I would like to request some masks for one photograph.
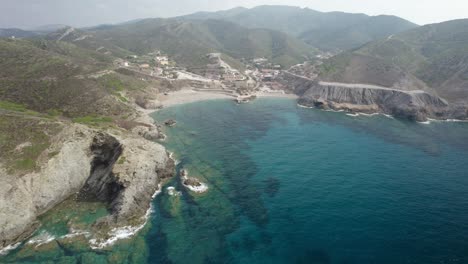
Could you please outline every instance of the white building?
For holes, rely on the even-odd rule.
[[[165,66],[169,65],[169,60],[167,56],[156,56],[155,60],[161,65]]]

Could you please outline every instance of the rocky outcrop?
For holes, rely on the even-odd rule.
[[[167,127],[172,127],[176,125],[177,123],[175,120],[171,119],[164,121],[164,125],[169,126]]]
[[[105,224],[111,227],[132,224],[133,219],[141,219],[149,209],[152,196],[157,190],[161,178],[171,176],[174,171],[174,163],[170,158],[164,147],[135,135],[120,131],[99,132],[80,125],[69,125],[53,139],[55,143],[45,152],[57,154],[51,158],[45,154],[44,161],[37,171],[20,177],[9,173],[0,167],[0,174],[2,181],[0,185],[0,249],[23,240],[30,236],[37,227],[37,217],[74,194],[79,192],[78,199],[94,201],[102,201],[107,203],[112,215],[101,221],[99,225]]]
[[[139,218],[145,214],[149,208],[152,197],[159,189],[158,185],[161,179],[167,178],[173,176],[175,167],[174,161],[170,158],[164,147],[158,144],[147,141],[137,137],[129,137],[121,138],[117,136],[123,147],[123,152],[110,173],[114,180],[113,184],[117,186],[114,199],[107,200],[113,213],[111,217],[115,224],[124,225],[134,218]]]
[[[158,127],[157,127],[153,125],[149,126],[143,125],[139,125],[132,129],[132,132],[148,140],[154,141],[158,140],[162,140],[165,139],[165,135],[159,131]]]
[[[282,81],[292,90],[300,95],[299,104],[304,106],[353,112],[374,113],[379,112],[399,117],[417,121],[425,121],[429,118],[438,119],[468,119],[468,107],[461,105],[451,105],[441,98],[421,90],[410,91],[406,91],[369,85],[330,83],[318,82],[313,80],[290,74],[285,74]]]
[[[53,144],[49,149],[57,154],[42,164],[39,170],[19,177],[4,170],[0,172],[2,182],[0,185],[0,248],[25,239],[34,231],[37,226],[36,218],[81,189],[89,176],[93,157],[90,151],[90,147],[93,137],[93,132],[83,126],[75,125],[71,125],[63,130],[59,135],[54,138]]]

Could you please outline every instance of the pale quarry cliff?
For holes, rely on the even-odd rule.
[[[468,110],[467,106],[463,105],[450,104],[445,100],[434,94],[421,90],[400,90],[396,89],[364,84],[353,84],[321,82],[292,74],[287,73],[283,73],[280,80],[284,85],[297,94],[301,96],[299,100],[300,105],[325,109],[342,110],[351,112],[374,113],[383,113],[399,117],[417,121],[425,121],[429,118],[438,119],[468,119]]]

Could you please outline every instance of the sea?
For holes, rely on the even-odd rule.
[[[297,263],[330,264],[468,263],[468,123],[435,121],[427,123],[419,123],[396,119],[383,115],[357,115],[299,107],[294,99],[274,98],[262,98],[247,104],[237,104],[228,100],[212,100],[169,107],[151,115],[159,123],[171,118],[178,122],[174,127],[165,127],[166,141],[162,142],[177,161],[177,175],[162,186],[161,193],[153,200],[151,213],[146,226],[133,237],[119,241],[107,249],[91,250],[82,239],[62,239],[67,230],[64,222],[73,220],[88,223],[106,213],[101,204],[88,204],[85,211],[78,213],[69,206],[60,207],[40,218],[45,223],[35,236],[53,242],[21,245],[7,255],[0,258],[0,263]],[[184,186],[181,174],[182,169],[208,187],[205,193],[193,192]]]

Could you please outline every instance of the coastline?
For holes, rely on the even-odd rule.
[[[165,108],[177,105],[202,101],[224,99],[231,99],[233,100],[237,98],[234,94],[230,95],[222,93],[209,91],[198,91],[190,89],[186,89],[172,92],[166,95],[158,95],[158,99],[161,103],[164,108]],[[290,94],[279,92],[258,92],[254,94],[259,98],[283,98],[298,99],[299,97],[294,94]],[[151,112],[155,112],[153,109]]]
[[[172,106],[190,103],[201,101],[221,99],[235,99],[234,95],[232,96],[225,94],[207,91],[197,91],[190,89],[178,90],[180,91],[171,92],[166,95],[162,94],[158,95],[158,99],[164,108],[170,107]],[[151,111],[154,112],[154,110]]]

